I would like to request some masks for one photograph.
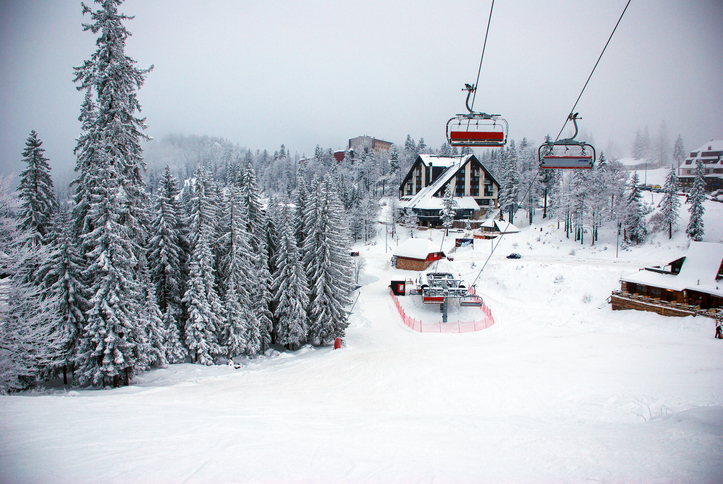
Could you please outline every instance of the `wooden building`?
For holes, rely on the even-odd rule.
[[[678,316],[697,313],[702,310],[715,310],[723,308],[723,244],[691,241],[690,246],[686,255],[671,262],[664,266],[648,267],[621,279],[621,290],[613,293],[611,299],[612,309],[633,309],[651,311],[661,314]]]
[[[438,260],[445,258],[447,256],[440,250],[434,249],[428,239],[410,238],[398,246],[393,253],[392,262],[398,269],[418,271],[424,271],[429,265]]]

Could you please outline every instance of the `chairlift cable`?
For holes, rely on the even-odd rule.
[[[588,78],[581,91],[573,107],[570,112],[570,114],[563,125],[555,141],[559,140],[560,137],[566,125],[569,120],[571,115],[575,112],[575,109],[582,95],[590,80],[598,65],[610,42],[629,5],[632,0],[628,0],[628,1],[622,13],[610,35]]]
[[[480,73],[481,75],[481,69],[485,52],[491,20],[494,4],[494,0],[492,0],[489,17],[488,19],[488,23],[484,39],[482,52],[480,61],[475,86],[474,84],[475,89],[473,94],[471,107],[473,111],[476,95],[476,89],[479,83]]]
[[[490,254],[477,275],[471,286],[475,285],[480,276],[503,237],[507,233],[506,231],[501,233],[496,244],[494,246]],[[541,171],[541,168],[540,167],[534,175],[531,180],[532,180],[523,196],[519,200],[523,200],[526,198],[535,182]],[[512,222],[509,223],[512,224]]]

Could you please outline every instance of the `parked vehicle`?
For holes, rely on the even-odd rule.
[[[518,253],[512,253],[507,256],[508,259],[520,259],[521,257],[522,256]]]

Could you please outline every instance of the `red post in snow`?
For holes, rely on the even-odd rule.
[[[341,347],[341,338],[337,337],[335,340],[334,345],[334,349],[340,349]]]

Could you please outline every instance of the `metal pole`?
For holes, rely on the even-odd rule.
[[[618,219],[617,223],[617,227],[616,246],[616,258],[618,258],[619,237],[620,233],[620,223]]]

